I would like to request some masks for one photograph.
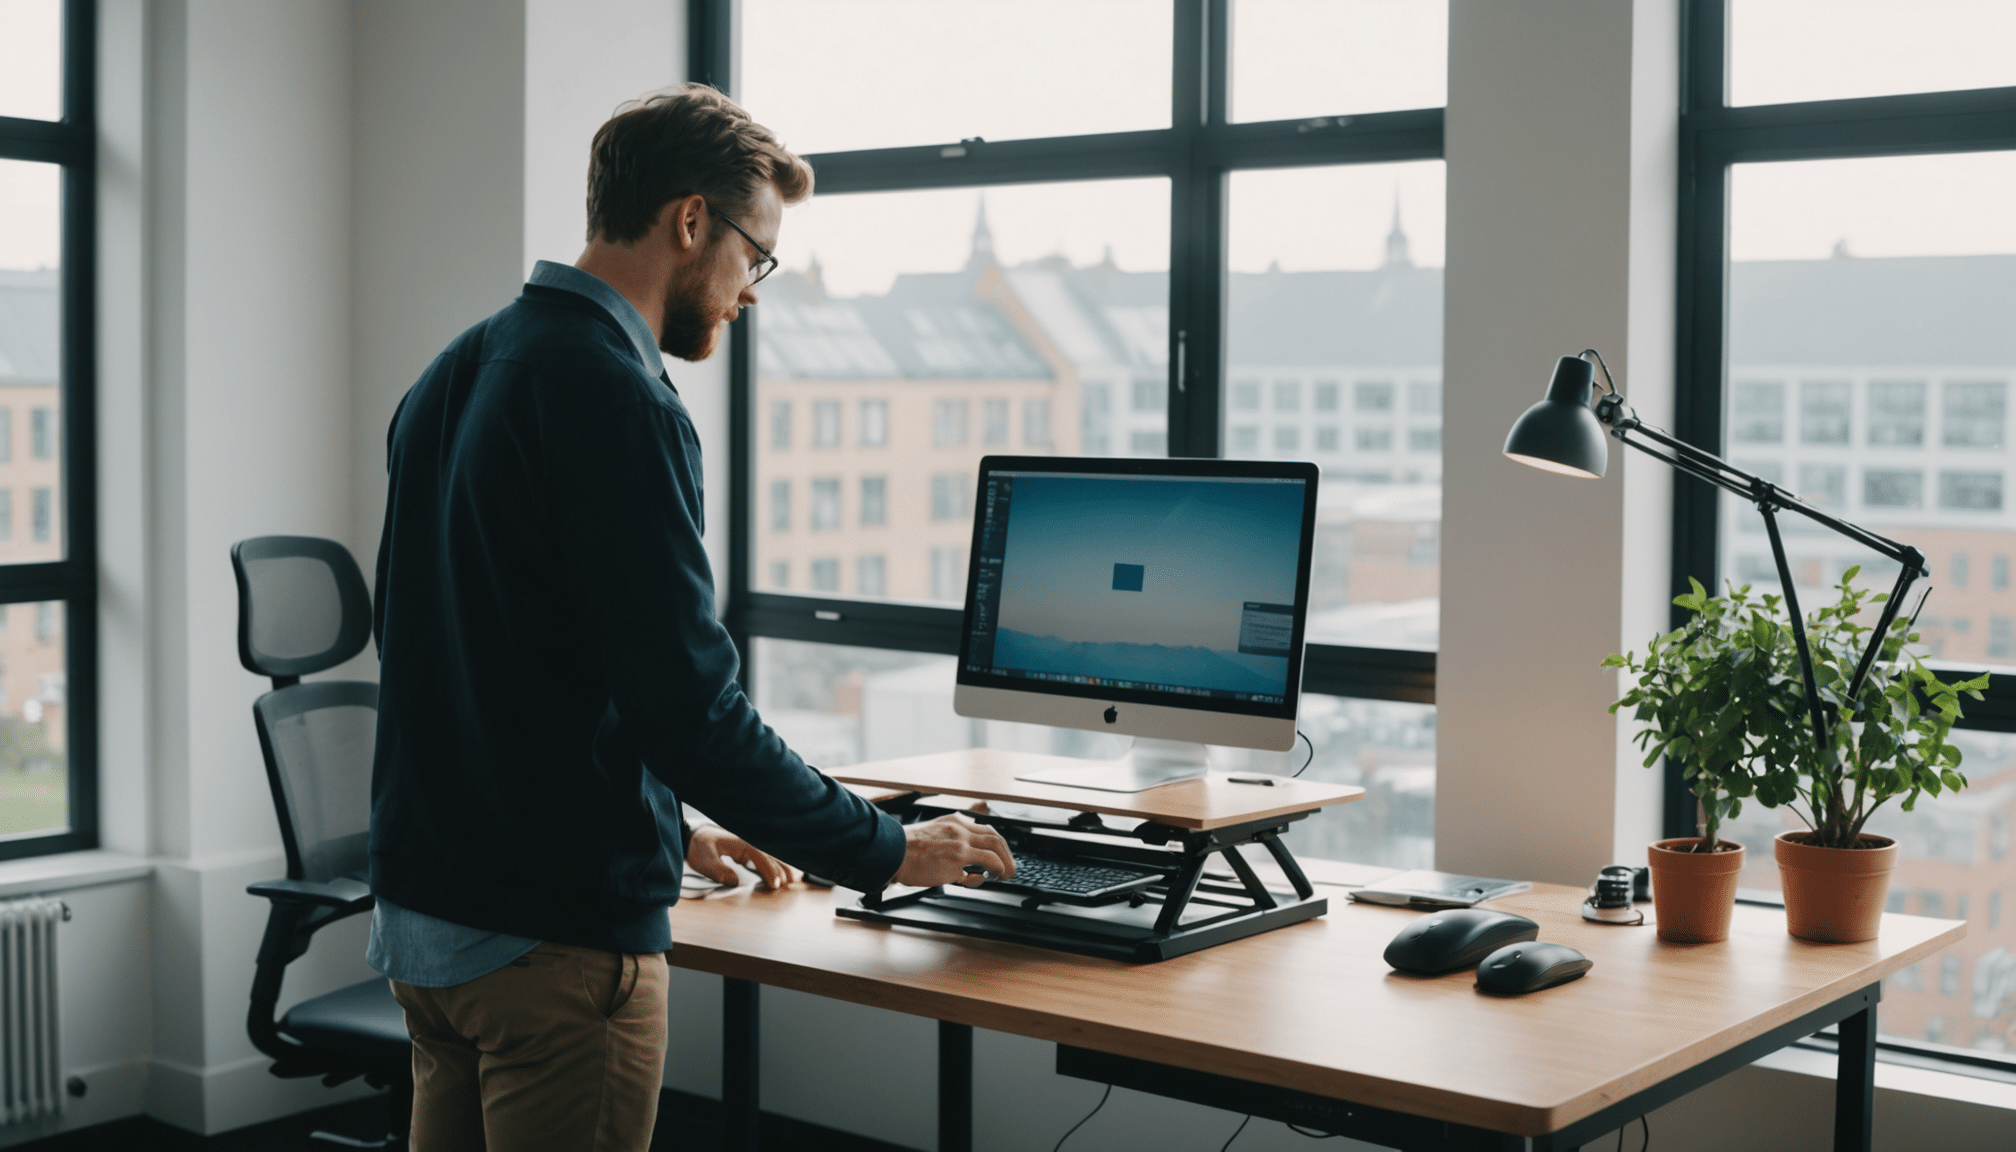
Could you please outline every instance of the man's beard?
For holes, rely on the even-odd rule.
[[[705,360],[715,351],[719,340],[720,323],[692,296],[681,299],[676,294],[668,297],[662,317],[659,347],[661,351],[681,360],[696,362]]]

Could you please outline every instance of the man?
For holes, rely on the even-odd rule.
[[[405,396],[389,430],[390,492],[376,578],[381,694],[371,836],[372,882],[378,899],[368,959],[391,979],[415,1044],[414,1152],[645,1152],[652,1130],[666,1038],[667,909],[678,897],[683,858],[707,876],[733,881],[727,858],[742,860],[774,887],[790,880],[777,858],[855,888],[978,882],[968,864],[1013,874],[1010,851],[997,834],[958,817],[905,828],[802,762],[759,718],[737,682],[738,656],[718,621],[703,543],[700,444],[659,356],[703,360],[773,266],[784,206],[810,195],[811,170],[718,91],[686,85],[629,106],[597,132],[590,161],[588,246],[573,267],[540,261],[519,299],[456,339]],[[723,826],[688,830],[680,812],[689,801]]]

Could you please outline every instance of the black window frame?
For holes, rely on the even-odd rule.
[[[869,192],[1157,177],[1171,182],[1168,420],[1169,456],[1218,457],[1225,388],[1227,182],[1231,171],[1443,159],[1444,110],[1440,108],[1244,123],[1228,119],[1231,0],[1171,0],[1174,11],[1171,128],[991,142],[974,139],[915,146],[808,155],[821,192]],[[753,444],[754,336],[760,306],[731,326],[729,399],[730,517],[726,623],[748,665],[754,637],[957,655],[962,610],[909,603],[816,597],[754,590]],[[1311,643],[1306,650],[1303,690],[1310,693],[1433,704],[1436,653]],[[689,7],[689,76],[734,95],[739,32],[739,0],[691,0]]]
[[[60,259],[60,420],[62,511],[66,556],[61,560],[0,566],[0,603],[64,602],[66,752],[68,764],[68,831],[14,834],[0,840],[0,861],[96,848],[100,845],[97,638],[98,621],[95,456],[97,170],[96,165],[97,6],[95,0],[65,0],[63,7],[62,75],[63,117],[58,122],[0,116],[0,158],[52,163],[62,167]]]
[[[1675,431],[1680,438],[1714,452],[1723,452],[1722,423],[1727,364],[1729,187],[1732,166],[1741,163],[2004,151],[2016,151],[2016,86],[1733,107],[1727,103],[1729,0],[1683,0],[1680,99]],[[1690,576],[1712,587],[1718,578],[1718,491],[1705,483],[1683,479],[1674,485],[1673,538],[1673,594],[1686,593]],[[1876,1045],[1885,1059],[2000,1079],[2016,1076],[2016,1057],[1883,1036]],[[1970,701],[1957,727],[2016,733],[2016,676],[1996,675],[1983,702]],[[1695,836],[1695,801],[1671,759],[1666,763],[1664,825],[1668,837]],[[1788,388],[1787,436],[1797,416]],[[1746,902],[1780,904],[1779,900],[1745,895]],[[1831,1052],[1831,1035],[1811,1046]],[[1673,624],[1684,624],[1685,610],[1674,608]]]

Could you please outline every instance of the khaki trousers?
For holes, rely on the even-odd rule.
[[[622,954],[543,942],[511,965],[464,984],[442,989],[391,983],[413,1041],[415,1093],[410,1152],[648,1152],[661,1085],[667,1033],[668,966],[662,954]]]

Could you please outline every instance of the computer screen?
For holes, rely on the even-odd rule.
[[[1299,687],[1318,474],[1312,463],[1183,459],[1145,460],[987,457],[980,473],[956,706],[961,713],[1209,743],[1281,748],[1291,744]]]

